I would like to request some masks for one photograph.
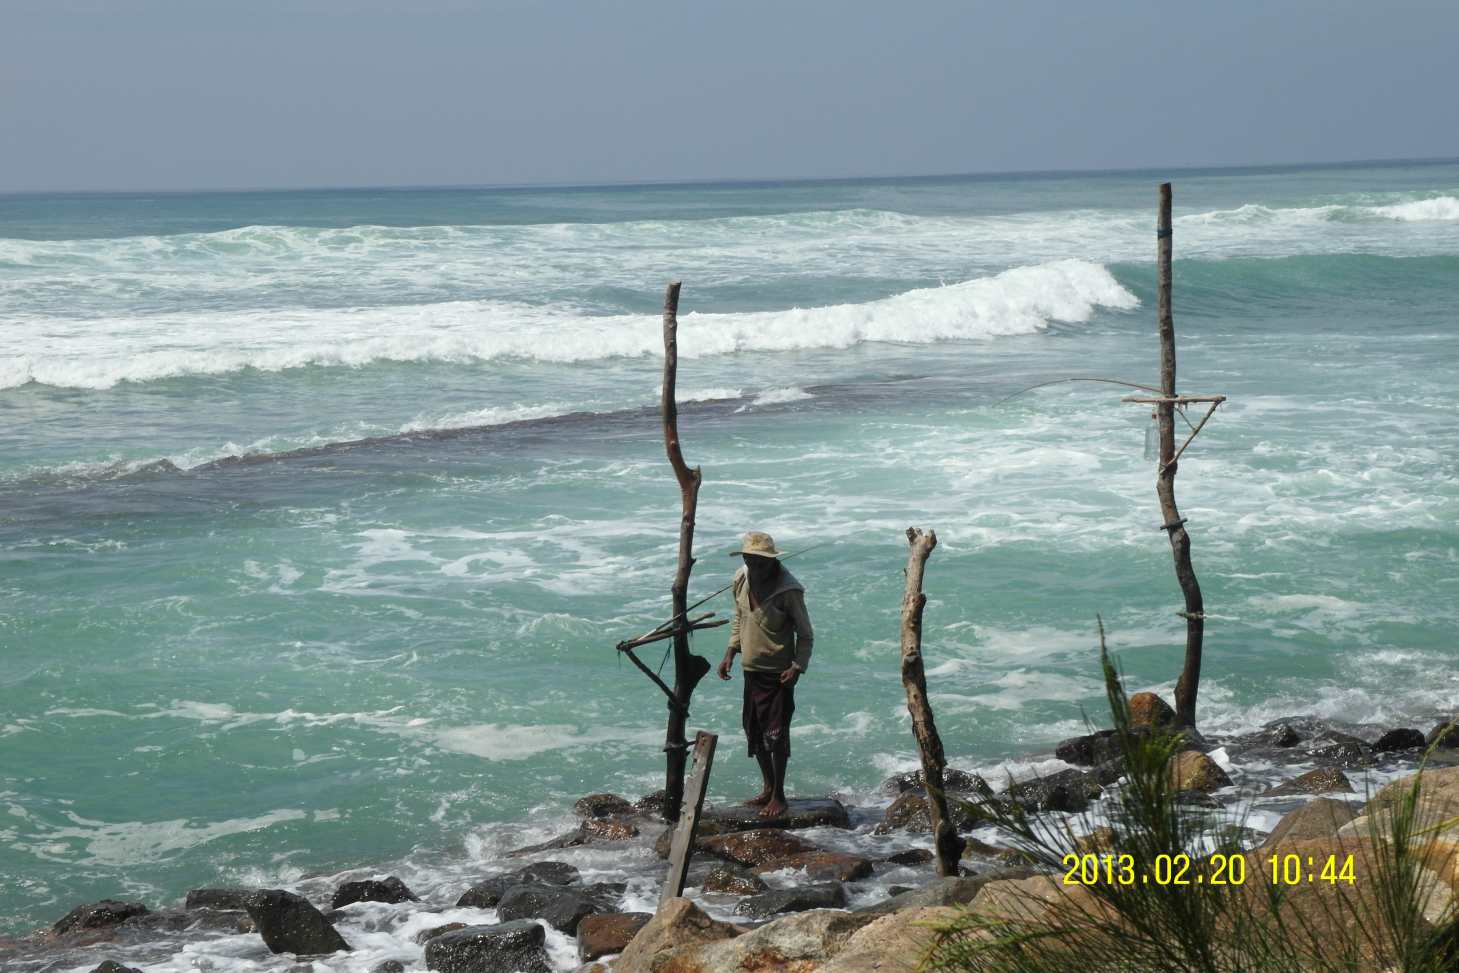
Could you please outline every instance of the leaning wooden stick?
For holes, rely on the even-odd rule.
[[[1176,355],[1172,305],[1172,196],[1170,183],[1159,186],[1159,213],[1157,229],[1157,313],[1160,344],[1161,380],[1161,398],[1155,401],[1159,438],[1159,465],[1157,477],[1157,491],[1162,513],[1162,528],[1167,531],[1173,554],[1175,574],[1184,596],[1187,633],[1183,667],[1175,689],[1176,722],[1180,726],[1194,728],[1196,719],[1196,704],[1201,667],[1204,620],[1203,596],[1191,563],[1190,540],[1176,503],[1174,485],[1179,456],[1175,443],[1175,409],[1177,404],[1193,401],[1213,401],[1212,410],[1221,403],[1221,397],[1178,397],[1176,390]]]
[[[682,895],[692,857],[695,834],[702,809],[709,775],[717,743],[717,735],[701,731],[696,737],[694,748],[694,762],[681,810],[670,844],[669,867],[659,904],[659,909],[672,898]]]
[[[957,875],[964,842],[957,832],[948,810],[944,787],[945,755],[928,700],[921,646],[923,610],[927,599],[922,589],[925,564],[937,542],[935,532],[908,528],[909,556],[906,572],[906,586],[902,606],[901,641],[901,676],[919,750],[934,841],[938,873],[943,876]]]

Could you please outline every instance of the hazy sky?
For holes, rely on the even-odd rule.
[[[0,0],[0,190],[582,182],[939,173],[1459,156],[1459,0],[1260,0],[1067,0],[901,0],[673,0]]]

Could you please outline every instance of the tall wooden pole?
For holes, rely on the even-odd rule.
[[[661,408],[667,456],[681,491],[681,514],[677,568],[672,587],[674,684],[669,710],[665,747],[666,758],[665,817],[672,822],[678,820],[681,808],[688,751],[685,733],[689,700],[698,683],[711,668],[707,660],[690,652],[687,612],[687,590],[694,559],[692,555],[697,498],[702,476],[700,468],[689,468],[683,458],[678,434],[675,389],[677,365],[677,311],[681,282],[672,282],[667,288],[663,312],[663,330],[665,357]]]
[[[921,646],[922,620],[926,597],[922,589],[925,564],[937,541],[935,532],[908,528],[909,556],[906,572],[906,585],[902,606],[901,643],[901,674],[922,766],[935,849],[938,873],[943,876],[957,875],[964,842],[957,832],[948,810],[944,787],[945,755],[928,700]]]
[[[1159,213],[1157,229],[1157,259],[1158,323],[1161,353],[1161,400],[1157,405],[1159,444],[1159,464],[1157,488],[1165,528],[1171,544],[1176,576],[1184,596],[1187,631],[1184,664],[1175,689],[1176,725],[1194,728],[1201,663],[1204,622],[1202,593],[1191,563],[1190,540],[1176,503],[1174,485],[1177,468],[1175,437],[1176,357],[1172,304],[1172,195],[1170,183],[1162,183],[1159,188]]]

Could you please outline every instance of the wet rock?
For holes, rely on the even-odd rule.
[[[1439,749],[1459,749],[1459,726],[1451,722],[1444,722],[1436,725],[1425,737],[1425,746],[1433,746],[1437,743]]]
[[[1025,878],[1033,874],[1033,870],[1026,867],[992,869],[972,876],[949,877],[942,878],[924,887],[891,898],[871,906],[855,911],[874,914],[933,906],[955,906],[969,904],[986,884],[999,880]]]
[[[1078,766],[1092,767],[1120,757],[1122,753],[1120,738],[1115,730],[1101,730],[1089,734],[1069,738],[1059,743],[1055,750],[1055,755],[1066,762]]]
[[[188,891],[185,901],[185,908],[189,910],[204,908],[225,911],[246,911],[246,899],[256,890],[244,888],[206,888]]]
[[[895,800],[887,809],[883,820],[873,831],[877,834],[886,834],[900,830],[916,833],[931,833],[930,811],[926,796],[917,792],[907,792]],[[969,810],[967,803],[950,798],[948,810],[955,826],[959,831],[972,829],[979,819]]]
[[[1368,744],[1359,738],[1339,731],[1331,731],[1322,737],[1306,741],[1296,749],[1304,751],[1309,759],[1321,766],[1338,767],[1351,769],[1364,767],[1372,765],[1371,749]]]
[[[1358,812],[1346,802],[1327,798],[1319,798],[1285,814],[1262,843],[1262,849],[1271,847],[1284,840],[1303,840],[1333,835],[1344,825],[1353,820]]]
[[[423,945],[444,934],[467,928],[468,924],[461,922],[452,922],[447,924],[422,930],[415,935],[414,940],[417,944]]]
[[[580,887],[568,887],[538,883],[514,885],[503,894],[496,907],[499,917],[504,920],[529,919],[542,919],[554,928],[570,935],[575,934],[581,920],[590,915],[616,911],[616,902],[626,889],[624,883],[609,883]]]
[[[506,857],[513,858],[583,846],[591,842],[592,837],[581,825],[572,831],[540,843],[522,847],[507,852]]]
[[[740,931],[733,925],[712,919],[687,898],[675,897],[665,902],[650,922],[643,927],[624,950],[614,965],[614,973],[653,973],[654,958],[680,947],[729,938],[738,935]]]
[[[778,918],[737,938],[682,948],[664,957],[663,967],[678,973],[768,973],[772,970],[784,973],[814,970],[842,949],[854,932],[874,921],[877,917],[829,910],[812,910]]]
[[[1172,801],[1177,804],[1194,807],[1202,807],[1214,809],[1222,807],[1221,802],[1207,793],[1199,790],[1191,789],[1182,789],[1174,792],[1171,796]]]
[[[660,789],[642,797],[633,804],[634,809],[642,813],[655,816],[662,816],[666,806],[666,790]]]
[[[526,919],[493,925],[476,925],[441,935],[427,944],[425,950],[426,968],[444,973],[552,973],[553,969],[545,948],[545,930],[537,923]]]
[[[1114,851],[1116,836],[1114,829],[1108,826],[1101,826],[1080,837],[1075,841],[1074,850],[1080,854],[1102,854]]]
[[[521,882],[535,882],[563,886],[574,884],[580,881],[580,871],[569,863],[558,861],[542,861],[527,865],[511,874]]]
[[[346,951],[351,948],[320,911],[301,896],[284,890],[256,890],[246,898],[245,905],[267,947],[274,953],[288,952],[309,955]]]
[[[51,933],[58,936],[80,931],[100,929],[115,926],[136,917],[148,914],[149,910],[141,903],[106,899],[98,902],[80,906],[74,909],[52,926]]]
[[[991,793],[991,789],[979,775],[950,767],[944,769],[943,784],[946,793]],[[893,776],[884,780],[880,786],[883,793],[890,795],[898,795],[911,792],[925,793],[925,778],[922,770],[918,769]]]
[[[1053,811],[1075,813],[1085,810],[1091,801],[1097,798],[1102,792],[1102,787],[1092,775],[1075,769],[1069,769],[1046,776],[1015,783],[1008,788],[1007,795],[1026,810],[1038,812]]]
[[[1232,781],[1222,768],[1211,758],[1197,751],[1187,750],[1179,753],[1172,759],[1169,769],[1169,778],[1172,787],[1178,790],[1191,790],[1207,793],[1232,785]]]
[[[1275,750],[1287,750],[1299,744],[1305,737],[1291,722],[1284,720],[1269,722],[1261,730],[1239,736],[1230,741],[1228,746],[1232,753],[1253,753],[1260,754]]]
[[[746,805],[738,805],[706,808],[701,818],[701,826],[706,834],[774,828],[791,830],[821,827],[849,829],[851,825],[848,810],[836,799],[791,799],[785,813],[774,818],[760,817],[760,808]]]
[[[1338,792],[1351,793],[1353,788],[1349,780],[1341,770],[1334,768],[1319,768],[1268,789],[1262,796],[1281,796],[1299,794],[1316,794]]]
[[[1174,709],[1157,694],[1149,692],[1139,692],[1130,697],[1128,701],[1130,717],[1130,726],[1135,727],[1168,727],[1174,725],[1176,715]]]
[[[391,876],[383,880],[369,880],[348,882],[340,886],[332,898],[331,907],[337,909],[359,902],[377,902],[391,904],[398,904],[406,902],[418,902],[419,898],[397,877]]]
[[[529,884],[543,884],[563,886],[570,885],[580,880],[580,872],[569,863],[557,861],[543,861],[530,864],[511,872],[491,876],[468,889],[457,901],[456,906],[482,909],[495,908],[505,893],[514,886]]]
[[[103,962],[93,969],[90,973],[143,973],[140,969],[126,966],[116,961],[108,960]]]
[[[635,809],[634,805],[626,799],[618,795],[609,793],[599,793],[585,796],[573,804],[573,811],[577,816],[588,819],[632,814]]]
[[[860,880],[871,876],[874,870],[871,861],[863,857],[839,852],[816,850],[773,859],[754,867],[754,873],[761,875],[787,869],[806,872],[806,877],[814,881],[832,881],[843,882]]]
[[[845,890],[837,881],[804,885],[794,888],[773,890],[743,899],[736,905],[735,913],[754,918],[764,918],[784,912],[800,912],[815,909],[840,909],[846,906]]]
[[[595,817],[584,821],[580,826],[580,833],[586,839],[585,843],[608,841],[621,841],[637,836],[640,832],[638,827],[630,819],[623,817]]]
[[[1091,778],[1102,787],[1106,787],[1117,782],[1126,775],[1127,771],[1124,758],[1120,756],[1103,762],[1095,766],[1088,772]]]
[[[914,887],[901,885],[892,885],[887,887],[887,894],[889,898],[915,891]]]
[[[405,967],[402,961],[395,959],[388,959],[375,965],[370,968],[370,973],[404,973]]]
[[[591,915],[584,918],[579,925],[577,933],[579,962],[587,962],[606,955],[621,953],[638,932],[653,918],[651,913],[634,912],[605,915]]]
[[[777,829],[763,829],[712,836],[695,843],[698,848],[711,855],[749,867],[753,867],[775,859],[820,850],[809,842],[792,834]]]
[[[1425,736],[1421,731],[1411,728],[1399,728],[1388,731],[1372,744],[1373,751],[1380,753],[1420,749],[1425,746]]]
[[[923,848],[910,848],[887,856],[882,860],[891,864],[905,866],[917,866],[929,863],[935,858],[930,850]]]
[[[467,889],[457,900],[456,907],[463,908],[491,909],[495,907],[506,890],[519,883],[512,875],[497,875],[481,881]]]
[[[963,852],[960,857],[964,860],[977,857],[993,858],[1003,854],[1010,850],[1005,847],[993,845],[970,836],[965,836]]]
[[[700,882],[701,891],[741,896],[753,895],[767,890],[768,886],[759,876],[752,873],[743,872],[724,866],[717,866],[709,871]]]

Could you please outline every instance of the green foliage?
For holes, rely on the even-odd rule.
[[[1112,879],[1126,864],[1136,880],[1065,885],[1066,856],[1076,849],[1076,829],[1061,821],[1026,813],[1013,803],[987,799],[966,807],[997,830],[1042,876],[1041,896],[1054,902],[1046,909],[1034,895],[993,910],[977,900],[953,920],[939,924],[922,968],[932,971],[1124,973],[1284,973],[1288,971],[1451,973],[1459,968],[1459,922],[1451,896],[1424,864],[1453,846],[1440,844],[1441,823],[1421,821],[1419,793],[1423,764],[1402,799],[1385,804],[1366,819],[1373,838],[1353,837],[1339,847],[1355,852],[1355,882],[1273,884],[1267,851],[1239,847],[1247,830],[1223,824],[1213,811],[1183,803],[1171,779],[1171,763],[1187,743],[1182,733],[1132,728],[1126,694],[1107,650],[1100,622],[1100,662],[1125,776],[1103,803],[1111,838],[1105,860]],[[1211,885],[1215,853],[1244,858],[1247,876],[1243,885]],[[1156,880],[1158,865],[1184,853],[1192,861],[1188,885]],[[1095,821],[1083,814],[1078,831],[1089,832]]]

